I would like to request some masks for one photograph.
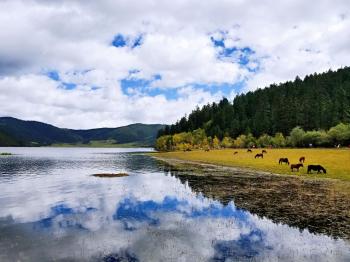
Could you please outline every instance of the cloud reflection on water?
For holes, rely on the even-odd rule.
[[[0,184],[0,229],[2,233],[0,237],[0,261],[20,260],[35,261],[39,258],[71,259],[117,261],[123,258],[127,261],[236,261],[242,260],[274,261],[283,259],[289,261],[303,260],[312,261],[345,261],[350,259],[349,243],[341,240],[334,240],[326,236],[316,235],[283,225],[277,224],[236,208],[233,202],[225,205],[196,193],[178,179],[158,170],[155,162],[143,156],[131,155],[120,157],[124,160],[114,160],[119,154],[90,154],[82,149],[77,160],[62,161],[62,154],[48,157],[53,161],[60,163],[52,168],[41,170],[34,176],[24,179],[18,179],[20,169],[16,169],[17,179],[3,180]],[[97,171],[95,167],[99,165],[106,171],[112,170],[116,164],[130,173],[129,177],[113,179],[102,179],[88,176]],[[17,166],[27,161],[25,157],[20,161],[14,160]],[[132,161],[136,162],[137,170],[133,166]],[[39,166],[42,160],[39,156]]]

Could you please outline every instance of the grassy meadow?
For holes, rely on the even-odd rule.
[[[295,175],[319,178],[331,178],[350,181],[350,149],[266,149],[268,154],[264,154],[264,159],[259,158],[255,159],[254,157],[257,153],[261,153],[261,149],[252,149],[253,153],[248,153],[246,149],[220,149],[207,152],[201,150],[197,150],[186,152],[181,151],[169,152],[164,152],[154,153],[154,155],[159,157],[193,161],[198,161],[204,163],[216,164],[221,165],[247,168],[281,174]],[[303,167],[297,172],[291,172],[290,166],[286,164],[278,165],[279,158],[289,158],[290,164],[294,164],[298,163],[301,156],[305,156],[306,160]],[[314,170],[313,174],[307,174],[307,164],[320,164],[327,170],[327,174],[318,174]],[[239,152],[234,155],[235,151]]]

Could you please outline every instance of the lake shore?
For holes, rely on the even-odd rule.
[[[240,168],[275,174],[290,175],[308,178],[326,178],[337,179],[350,182],[350,149],[318,149],[302,148],[298,149],[294,148],[282,148],[280,149],[267,149],[267,153],[263,155],[263,158],[255,158],[255,155],[261,153],[263,149],[253,149],[252,153],[248,153],[246,149],[224,149],[210,150],[208,153],[203,150],[195,150],[187,152],[180,151],[164,152],[158,152],[153,154],[154,156],[164,158],[176,159],[201,163],[211,164],[236,168]],[[299,171],[291,171],[290,165],[284,164],[279,164],[279,158],[287,158],[291,164],[298,164],[300,157],[305,157],[305,161]],[[311,164],[314,165],[321,165],[328,171],[325,173],[317,174],[317,172],[307,173],[307,166]]]
[[[325,234],[335,238],[350,239],[350,182],[333,179],[319,178],[281,174],[238,167],[211,164],[194,161],[159,156],[150,154],[155,158],[162,162],[165,168],[174,176],[178,177],[183,183],[187,183],[194,191],[202,193],[204,196],[216,199],[225,204],[233,201],[238,208],[245,209],[261,217],[265,217],[278,223],[282,223],[318,234]]]

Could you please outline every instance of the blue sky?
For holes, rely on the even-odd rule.
[[[166,3],[148,0],[141,1],[131,0],[126,2],[114,1],[73,1],[64,0],[57,2],[12,0],[0,2],[0,23],[7,26],[0,30],[0,108],[1,115],[46,122],[62,127],[75,128],[115,127],[137,122],[170,124],[192,111],[195,107],[221,100],[224,96],[231,100],[238,94],[290,80],[316,72],[321,72],[349,65],[350,57],[350,42],[347,34],[350,23],[350,7],[347,0],[332,1],[324,0],[318,5],[300,0],[289,0],[277,3],[271,0],[235,1],[209,1],[204,4],[198,0],[176,1]]]

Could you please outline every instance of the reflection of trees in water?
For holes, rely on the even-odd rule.
[[[196,192],[201,192],[204,196],[218,200],[225,205],[233,201],[238,208],[246,209],[248,211],[261,217],[266,217],[277,223],[283,223],[301,229],[307,229],[311,232],[325,234],[337,238],[343,238],[350,239],[350,218],[349,214],[350,204],[350,196],[348,191],[344,191],[338,190],[332,182],[326,181],[302,179],[292,177],[268,175],[262,175],[242,172],[224,171],[213,170],[213,167],[202,167],[200,166],[190,167],[188,172],[186,166],[173,166],[166,164],[163,170],[180,179],[183,184],[188,183],[192,190]],[[197,169],[200,175],[195,175]]]

